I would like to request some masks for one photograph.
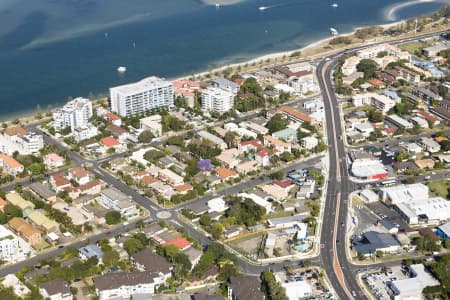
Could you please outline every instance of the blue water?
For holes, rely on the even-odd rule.
[[[0,32],[0,119],[35,109],[38,104],[43,108],[63,103],[68,97],[86,96],[90,93],[106,93],[109,87],[138,80],[149,75],[154,75],[171,78],[181,75],[188,75],[211,67],[243,61],[262,54],[300,48],[311,42],[328,36],[328,27],[335,27],[341,32],[347,32],[355,27],[386,22],[385,11],[390,5],[408,1],[376,0],[340,0],[337,10],[329,6],[335,1],[321,0],[250,0],[217,9],[194,0],[119,0],[32,0],[1,0],[0,5],[0,17],[2,21]],[[428,3],[407,7],[397,12],[397,18],[407,18],[436,10],[443,3]],[[128,70],[124,75],[119,75],[116,70],[118,66],[126,66]],[[264,11],[259,11],[258,6],[272,6]]]

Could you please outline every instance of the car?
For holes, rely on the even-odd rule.
[[[107,235],[111,235],[112,233],[113,232],[109,231],[105,234]]]
[[[76,278],[75,280],[74,278],[74,282],[78,282],[82,280],[80,278]]]
[[[344,227],[345,226],[344,222],[341,222],[341,227]]]
[[[356,292],[354,290],[350,293],[352,293],[352,296],[356,297]]]
[[[57,247],[60,249],[64,248],[64,245],[61,245]]]

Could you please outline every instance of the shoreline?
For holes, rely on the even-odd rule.
[[[297,52],[303,52],[306,50],[316,47],[329,41],[337,36],[330,36],[311,42],[303,47],[291,50],[275,52],[267,54],[260,55],[241,62],[238,62],[230,64],[225,64],[222,66],[211,69],[211,71],[206,70],[189,75],[181,75],[166,79],[170,81],[179,80],[195,77],[202,77],[211,72],[211,74],[222,71],[228,68],[236,68],[267,60],[273,60],[287,56],[287,57]],[[30,110],[15,113],[11,115],[5,114],[4,116],[0,116],[0,122],[5,123],[9,123],[16,119],[30,119],[36,116],[35,109],[28,109]],[[353,35],[357,30],[369,27],[376,26],[383,27],[384,29],[404,23],[406,20],[403,19],[398,21],[371,25],[354,27],[350,32],[343,33],[338,35],[340,37]],[[324,51],[314,55],[307,55],[299,59],[303,60],[311,59],[318,55],[322,56],[328,51]],[[94,102],[105,99],[103,98],[89,99]],[[289,61],[283,62],[279,61],[280,64],[286,63],[290,63]],[[43,113],[48,112],[44,109],[41,109]],[[327,52],[335,51],[338,49],[334,49]],[[103,92],[98,94],[105,94]],[[212,2],[215,0],[209,0]],[[422,2],[423,0],[417,0]]]

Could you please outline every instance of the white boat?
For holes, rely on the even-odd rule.
[[[117,69],[117,70],[119,73],[123,73],[127,71],[127,68],[123,66],[119,66]]]
[[[337,3],[333,3],[331,6],[334,8],[338,8],[338,4]]]
[[[260,6],[258,9],[261,11],[263,11],[269,8],[265,6]]]
[[[219,3],[217,3],[215,4],[216,8],[220,8],[221,4]]]
[[[334,28],[329,28],[329,30],[331,34],[331,35],[335,36],[339,34],[337,30]]]

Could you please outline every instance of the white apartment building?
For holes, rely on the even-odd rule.
[[[90,100],[82,97],[78,97],[64,105],[62,108],[58,108],[53,110],[53,127],[58,130],[68,127],[73,131],[78,128],[87,126],[91,117],[93,113],[92,104]]]
[[[155,115],[151,116],[140,119],[140,128],[144,130],[149,130],[153,135],[157,136],[161,136],[162,134],[162,117],[159,115]]]
[[[352,104],[356,107],[358,107],[364,105],[370,105],[374,107],[378,110],[384,113],[386,113],[395,106],[396,102],[388,97],[387,96],[374,93],[366,93],[364,94],[358,94],[352,97]]]
[[[310,92],[317,92],[318,90],[318,86],[317,84],[313,73],[312,73],[299,77],[294,76],[289,78],[287,84],[294,89],[295,92],[300,94],[302,95],[306,94]]]
[[[301,139],[301,143],[302,147],[308,150],[310,150],[314,148],[318,145],[318,139],[314,137],[305,137]]]
[[[234,100],[234,94],[228,91],[219,88],[211,87],[204,90],[201,95],[201,105],[203,110],[210,111],[215,111],[221,113],[226,112],[233,108]]]
[[[94,277],[93,281],[96,291],[97,296],[98,294],[100,300],[111,299],[130,299],[132,295],[143,294],[147,295],[150,300],[152,294],[154,294],[156,288],[160,285],[165,283],[166,278],[155,272],[149,271],[145,271],[143,272],[126,272],[108,273],[102,276]]]
[[[9,155],[11,155],[16,151],[23,155],[27,155],[37,153],[44,147],[43,136],[32,132],[27,132],[23,129],[24,130],[16,131],[17,130],[11,131],[5,130],[4,134],[0,134],[0,151]]]
[[[72,133],[73,136],[76,141],[79,142],[93,137],[99,134],[98,128],[93,125],[89,123],[85,126],[79,127],[73,130]]]
[[[381,44],[373,46],[360,50],[357,52],[357,56],[363,59],[372,59],[377,57],[378,53],[382,52],[386,52],[388,56],[393,56],[399,60],[404,60],[411,61],[411,55],[406,51],[404,51],[398,47],[397,46],[385,43],[386,44]]]
[[[357,66],[361,60],[361,58],[356,56],[352,56],[348,58],[347,58],[343,64],[341,68],[343,75],[348,76],[356,72],[357,70]]]
[[[9,262],[15,262],[20,261],[26,259],[27,255],[31,253],[31,249],[29,245],[23,240],[19,238],[11,231],[0,225],[0,259]]]
[[[100,196],[98,199],[99,203],[106,208],[115,210],[120,212],[122,216],[129,219],[138,215],[139,213],[133,201],[128,196],[117,189],[112,187],[102,191]]]
[[[174,91],[173,84],[170,82],[154,76],[143,79],[137,82],[111,88],[110,89],[110,100],[111,110],[121,116],[128,116],[140,114],[157,108],[173,106],[174,98]]]

